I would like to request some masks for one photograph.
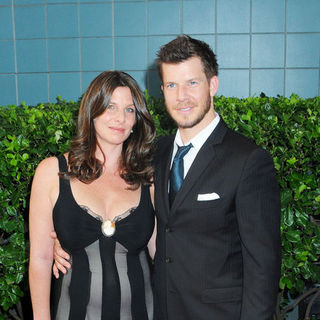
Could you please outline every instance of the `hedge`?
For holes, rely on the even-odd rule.
[[[320,267],[319,263],[320,247],[319,211],[320,205],[320,168],[319,164],[320,154],[320,97],[304,99],[292,94],[291,98],[277,97],[252,97],[244,99],[220,97],[215,98],[215,108],[231,128],[255,140],[257,144],[268,150],[273,157],[279,183],[281,187],[282,211],[282,273],[279,288],[293,294],[302,292],[306,286],[320,282]],[[24,294],[28,294],[27,279],[28,247],[28,204],[31,180],[37,165],[44,157],[61,154],[68,149],[69,142],[74,133],[79,102],[66,101],[58,98],[56,103],[40,104],[34,107],[24,105],[0,107],[0,273],[0,319],[19,319],[21,312],[21,300]],[[164,135],[175,132],[175,125],[165,112],[165,108],[162,100],[153,98],[146,93],[148,107],[155,119],[158,135]]]

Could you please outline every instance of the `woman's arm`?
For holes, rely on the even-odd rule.
[[[51,275],[53,241],[50,237],[50,233],[53,229],[52,212],[53,207],[58,195],[59,182],[58,177],[58,163],[56,158],[49,158],[42,161],[39,165],[34,176],[31,192],[30,203],[29,223],[30,245],[29,280],[34,319],[42,319],[40,320],[50,319],[50,297]]]
[[[156,250],[156,234],[157,228],[156,217],[155,220],[155,225],[153,233],[148,243],[148,248],[149,254],[152,260],[154,260],[154,258]]]

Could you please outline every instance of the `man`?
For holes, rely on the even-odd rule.
[[[214,110],[213,100],[218,88],[218,65],[214,54],[207,44],[183,34],[161,48],[156,61],[160,75],[167,111],[177,124],[178,130],[176,135],[163,138],[159,140],[155,164],[155,205],[157,220],[157,232],[154,277],[155,320],[271,320],[275,305],[280,274],[280,208],[279,191],[272,160],[268,153],[244,137],[230,130],[219,115]]]
[[[157,219],[157,234],[154,278],[155,282],[154,294],[157,320],[271,320],[275,305],[280,274],[280,207],[279,192],[272,160],[269,154],[242,136],[230,130],[214,110],[213,98],[218,88],[218,65],[214,54],[207,44],[183,34],[161,48],[156,61],[161,79],[167,111],[177,124],[178,128],[176,136],[166,137],[159,141],[156,159],[155,188],[155,204]],[[185,146],[191,143],[192,147],[183,156],[183,173],[184,179],[179,190],[169,200],[171,193],[170,172],[178,146]]]

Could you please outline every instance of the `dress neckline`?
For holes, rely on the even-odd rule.
[[[60,192],[59,193],[59,198],[61,194],[61,184],[63,179],[66,184],[68,189],[71,194],[71,200],[81,211],[83,213],[90,218],[95,219],[93,220],[101,222],[105,221],[104,217],[102,215],[98,214],[92,210],[87,206],[83,205],[80,205],[76,200],[73,193],[71,186],[70,180],[68,179],[64,180],[64,179],[60,177],[59,182],[60,186],[59,188]],[[115,216],[112,220],[114,223],[118,222],[123,221],[130,217],[133,212],[141,205],[143,195],[144,185],[141,185],[140,198],[138,203],[137,206],[132,207],[126,210],[126,211]],[[58,157],[59,163],[59,171],[68,171],[68,167],[67,160],[64,155],[62,155]]]
[[[124,219],[130,215],[138,206],[137,206],[130,208],[122,213],[115,216],[114,217],[111,221],[115,223],[116,223],[119,221]],[[80,208],[87,212],[89,215],[102,222],[105,220],[100,214],[98,214],[88,207],[89,206],[81,205],[77,204]]]
[[[87,206],[79,204],[74,197],[70,182],[70,180],[68,180],[69,187],[71,195],[71,198],[75,205],[84,213],[88,216],[98,221],[102,222],[109,219],[108,217],[104,218],[102,215],[98,214]],[[140,198],[138,203],[137,206],[132,207],[121,213],[115,216],[110,220],[116,223],[122,221],[126,219],[131,216],[132,213],[140,206],[142,199],[143,185],[141,185]]]

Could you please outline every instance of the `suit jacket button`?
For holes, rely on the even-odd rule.
[[[167,262],[165,263],[171,263],[172,262],[172,258],[171,257],[167,257],[165,261]]]
[[[167,233],[168,233],[172,231],[172,229],[168,227],[167,226],[165,230],[166,232]]]

